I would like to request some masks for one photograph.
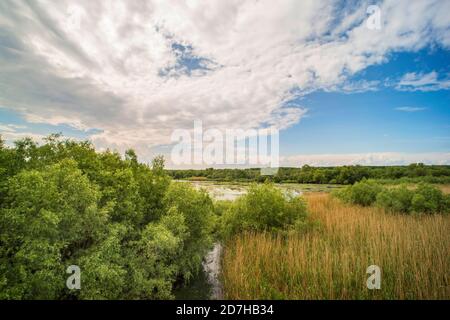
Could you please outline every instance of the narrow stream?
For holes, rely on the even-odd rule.
[[[196,277],[191,280],[188,284],[178,289],[174,293],[176,299],[185,300],[213,300],[222,299],[222,287],[219,280],[220,266],[220,259],[222,251],[222,245],[219,243],[215,243],[213,248],[206,254],[201,270]]]
[[[213,249],[207,254],[203,263],[203,269],[207,276],[207,280],[211,287],[210,295],[210,299],[216,300],[220,300],[223,296],[222,291],[222,287],[219,279],[220,269],[220,262],[222,251],[222,245],[219,243],[215,243]]]

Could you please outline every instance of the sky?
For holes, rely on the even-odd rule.
[[[49,134],[59,132],[70,138],[91,140],[100,151],[108,148],[122,151],[133,147],[144,162],[161,153],[166,155],[169,167],[177,167],[170,162],[171,136],[175,129],[192,129],[195,120],[201,120],[205,129],[257,129],[272,126],[280,129],[280,163],[285,166],[362,164],[367,165],[393,165],[419,162],[450,165],[450,1],[432,0],[338,1],[322,0],[240,1],[155,1],[82,1],[38,1],[2,0],[0,4],[0,135],[10,143],[26,136],[39,140]],[[367,8],[376,4],[379,16]]]

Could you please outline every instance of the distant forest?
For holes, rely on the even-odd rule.
[[[450,166],[446,165],[427,165],[420,163],[404,166],[361,166],[357,165],[353,166],[327,167],[314,167],[306,165],[300,168],[280,168],[275,176],[262,176],[259,168],[241,169],[216,169],[210,168],[202,170],[167,170],[169,175],[175,179],[203,180],[226,181],[251,182],[263,182],[267,180],[279,183],[302,183],[325,184],[351,184],[366,179],[375,179],[385,183],[400,182],[414,182],[443,183],[450,183]]]

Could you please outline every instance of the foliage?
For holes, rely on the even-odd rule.
[[[98,153],[90,143],[64,140],[58,135],[50,135],[42,146],[29,139],[18,140],[12,148],[7,148],[0,139],[0,294],[0,299],[170,299],[174,283],[180,279],[188,280],[198,271],[202,258],[211,245],[213,205],[206,193],[197,191],[185,184],[172,184],[164,169],[164,159],[157,156],[151,167],[138,162],[136,154],[133,150],[127,150],[123,159],[117,152],[106,151]],[[81,270],[81,290],[66,289],[67,269],[69,265],[78,265]]]
[[[444,195],[441,190],[440,190],[435,187],[428,184],[421,183],[418,186],[413,195],[411,202],[412,211],[419,213],[425,213],[429,214],[434,213],[450,213],[450,208],[449,195]]]
[[[395,188],[385,188],[378,194],[376,199],[377,205],[388,210],[389,211],[406,213],[410,213],[412,209],[411,202],[414,195],[413,191],[408,189],[405,185]]]
[[[369,180],[356,183],[352,186],[348,186],[333,193],[335,196],[348,203],[365,206],[376,205],[389,211],[403,213],[428,214],[442,213],[445,214],[450,212],[449,200],[449,195],[444,195],[443,192],[434,186],[424,183],[419,183],[417,187],[410,189],[405,185],[387,187],[377,183]]]
[[[212,245],[212,240],[211,235],[213,227],[213,203],[205,191],[196,191],[191,185],[184,183],[173,183],[166,194],[164,201],[165,205],[185,217],[184,221],[188,231],[185,235],[184,242],[185,245],[179,256],[180,261],[182,261],[180,271],[184,278],[188,279],[192,276],[192,272],[197,272],[206,250]],[[166,220],[168,224],[170,220]],[[175,223],[172,220],[171,224]]]
[[[249,188],[248,193],[235,201],[223,215],[222,220],[222,225],[223,233],[226,237],[239,232],[252,230],[253,231],[280,231],[302,225],[300,222],[306,220],[307,214],[305,201],[300,197],[292,197],[288,195],[284,195],[280,189],[276,188],[273,184],[266,183],[259,185],[253,185]]]
[[[353,184],[364,179],[376,179],[388,183],[405,182],[450,183],[450,166],[442,165],[426,165],[419,163],[406,166],[361,166],[357,165],[353,166],[327,167],[314,167],[306,165],[300,168],[279,168],[278,173],[274,176],[260,176],[260,168],[242,169],[216,169],[210,168],[203,170],[168,170],[168,174],[176,179],[208,180],[223,181],[244,181],[263,182],[267,180],[274,182],[295,183],[339,184]]]
[[[380,193],[383,187],[372,181],[368,181],[364,180],[356,183],[352,186],[347,187],[340,190],[336,191],[336,195],[343,200],[349,203],[356,204],[364,206],[368,206],[373,204],[376,200],[378,193]]]

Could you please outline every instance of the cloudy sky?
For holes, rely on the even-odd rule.
[[[193,127],[194,120],[202,120],[204,128],[259,128],[274,126],[280,129],[281,165],[394,164],[417,162],[450,164],[450,1],[440,0],[333,1],[327,0],[287,0],[153,1],[135,0],[125,1],[93,0],[65,1],[1,0],[0,5],[0,134],[9,142],[27,135],[38,139],[52,132],[61,132],[67,137],[92,140],[98,148],[112,148],[121,151],[130,147],[135,148],[144,162],[159,153],[170,154],[172,130]],[[367,8],[375,3],[380,9],[380,28],[369,27]]]

